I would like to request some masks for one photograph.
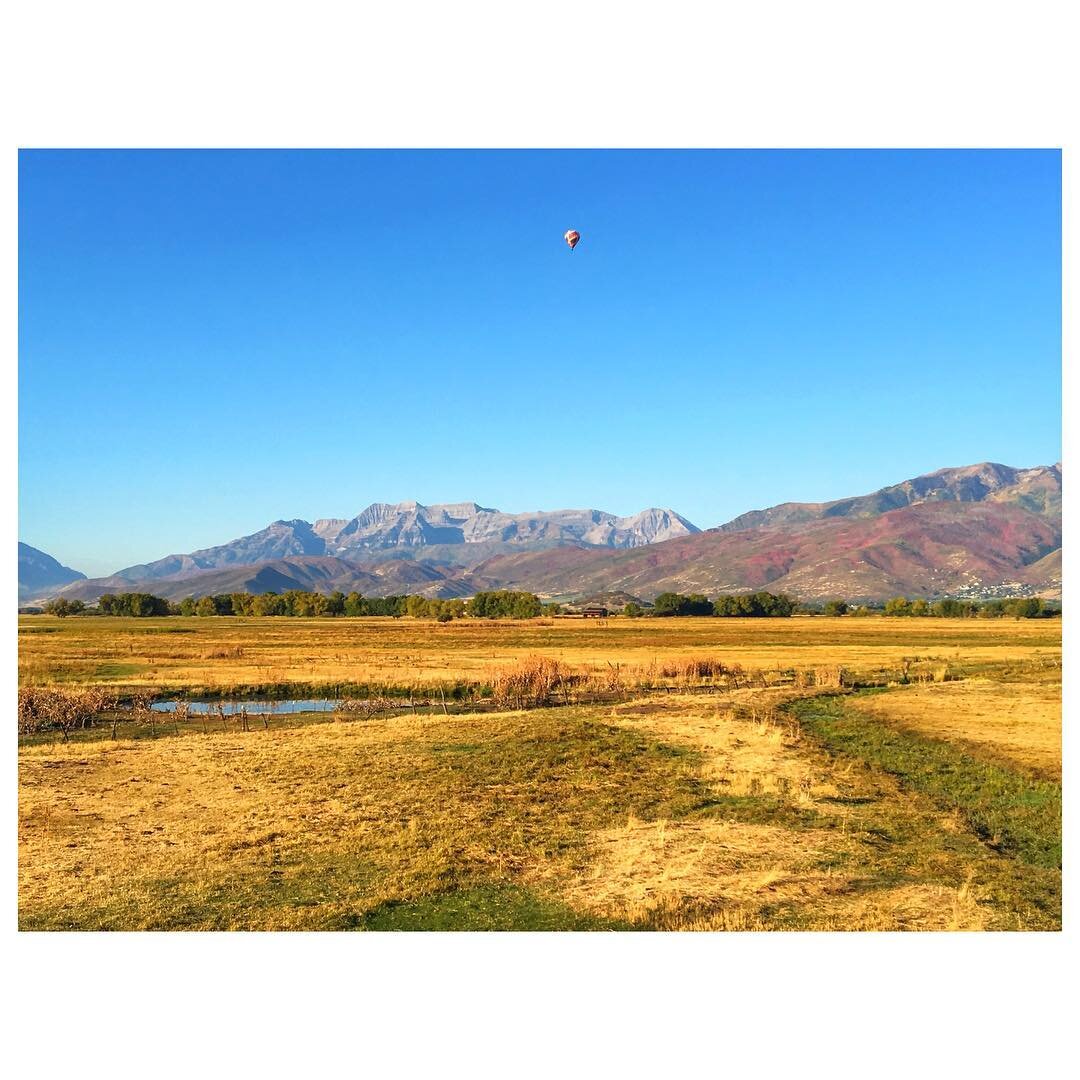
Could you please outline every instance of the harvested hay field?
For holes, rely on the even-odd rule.
[[[857,711],[927,737],[954,742],[980,755],[1060,781],[1062,754],[1062,694],[1059,670],[1055,679],[998,681],[980,678],[939,685],[910,686],[857,700]]]

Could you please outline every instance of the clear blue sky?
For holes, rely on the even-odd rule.
[[[1060,459],[1060,156],[1054,152],[627,152],[25,152],[20,155],[20,538],[91,574],[232,539],[280,518],[351,517],[372,501],[473,501],[510,511],[590,506],[626,514],[651,505],[673,507],[704,528],[781,500],[824,500],[867,491],[936,468],[988,460],[1030,466]],[[571,226],[583,234],[573,255],[561,239]]]

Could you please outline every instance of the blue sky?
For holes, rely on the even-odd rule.
[[[987,460],[1027,466],[1060,459],[1060,156],[1054,152],[492,152],[24,152],[20,154],[20,538],[91,574],[236,538],[279,518],[351,517],[372,501],[475,501],[512,512],[586,505],[625,514],[650,505],[671,506],[704,528],[781,500],[831,500],[938,468]],[[571,226],[583,234],[573,255],[561,239]]]

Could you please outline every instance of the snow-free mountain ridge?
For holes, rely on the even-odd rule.
[[[42,593],[56,590],[70,583],[86,579],[84,574],[61,564],[54,557],[19,540],[18,545],[18,597],[20,601],[34,597]]]
[[[671,510],[651,509],[625,518],[592,509],[508,514],[475,504],[374,503],[352,519],[282,520],[230,543],[127,568],[110,577],[75,582],[60,589],[63,595],[91,601],[104,592],[151,591],[172,599],[209,593],[301,589],[356,591],[373,596],[407,592],[448,598],[495,588],[520,588],[561,600],[615,593],[651,599],[664,590],[716,594],[766,588],[810,600],[837,596],[860,602],[883,600],[892,595],[945,596],[1061,595],[1061,465],[1017,469],[992,462],[935,471],[865,495],[824,503],[789,503],[745,514],[705,533]]]
[[[262,530],[221,545],[120,569],[111,577],[130,582],[155,580],[189,573],[303,555],[332,556],[353,561],[405,557],[443,565],[472,566],[497,554],[531,548],[564,545],[630,548],[700,532],[698,528],[672,510],[651,508],[626,518],[593,509],[508,514],[470,502],[426,506],[415,501],[395,504],[374,503],[352,519],[320,519],[313,524],[299,519],[275,521]]]

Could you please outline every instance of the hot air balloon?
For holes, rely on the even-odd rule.
[[[580,234],[576,230],[570,229],[563,235],[572,252],[580,239]]]

